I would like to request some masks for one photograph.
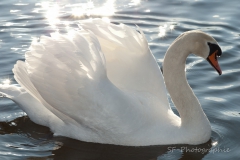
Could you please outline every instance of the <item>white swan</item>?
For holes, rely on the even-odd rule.
[[[86,21],[81,23],[82,30],[73,32],[67,35],[54,34],[50,37],[42,36],[39,42],[32,42],[30,49],[25,55],[26,60],[17,62],[13,69],[14,77],[21,86],[9,85],[0,85],[0,92],[18,104],[28,115],[33,122],[49,127],[55,134],[69,137],[83,141],[130,146],[139,146],[173,144],[199,144],[210,140],[211,130],[210,124],[191,88],[187,83],[184,70],[187,56],[192,53],[208,60],[215,69],[221,74],[221,70],[217,62],[217,56],[221,56],[221,50],[214,38],[200,31],[192,31],[186,32],[179,36],[168,49],[164,59],[163,68],[163,76],[149,48],[145,37],[142,31],[139,32],[122,24],[116,25],[95,19]],[[181,118],[174,114],[169,105],[165,88],[165,84],[178,111]]]

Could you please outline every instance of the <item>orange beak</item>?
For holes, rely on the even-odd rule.
[[[215,51],[215,52],[208,56],[207,61],[208,59],[208,61],[215,69],[219,74],[220,76],[222,73],[221,69],[218,63],[217,56],[218,50]]]

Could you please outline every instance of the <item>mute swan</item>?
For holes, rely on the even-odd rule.
[[[218,64],[217,58],[222,52],[215,39],[200,31],[188,31],[179,36],[171,45],[165,54],[163,65],[163,76],[150,50],[143,32],[139,28],[139,32],[123,24],[117,25],[95,19],[81,22],[81,30],[64,35],[54,33],[50,37],[42,36],[39,42],[32,42],[30,49],[25,55],[26,60],[17,62],[13,69],[14,77],[21,87],[13,85],[0,85],[0,91],[3,96],[10,98],[22,108],[33,122],[49,127],[55,135],[60,135],[84,141],[109,144],[132,146],[140,146],[174,144],[199,144],[209,141],[211,133],[211,126],[198,101],[187,81],[184,69],[187,56],[191,53],[208,60],[221,76],[221,70]],[[169,105],[167,97],[166,90],[167,89],[181,117],[174,114]]]

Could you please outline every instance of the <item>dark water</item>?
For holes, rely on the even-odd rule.
[[[87,143],[63,137],[53,137],[51,131],[47,128],[33,123],[21,109],[11,101],[4,98],[0,98],[0,159],[79,159],[90,160],[94,159],[103,160],[133,160],[191,159],[240,159],[240,59],[240,23],[239,19],[240,15],[240,4],[238,0],[225,1],[215,0],[210,1],[204,0],[181,0],[122,1],[111,1],[93,0],[91,4],[86,1],[76,0],[67,0],[49,1],[46,3],[35,0],[0,0],[0,83],[8,83],[4,80],[10,79],[12,84],[16,84],[11,70],[17,60],[24,60],[24,53],[29,47],[32,40],[36,39],[42,35],[46,35],[57,30],[64,32],[70,28],[76,28],[76,22],[80,19],[103,17],[108,17],[112,22],[119,23],[124,23],[131,26],[139,25],[145,33],[149,42],[150,48],[161,66],[162,59],[166,50],[173,40],[182,32],[195,29],[199,29],[212,35],[219,43],[223,50],[223,54],[219,61],[224,75],[218,76],[217,74],[206,61],[194,56],[190,56],[187,61],[187,76],[189,83],[193,89],[211,123],[212,129],[212,136],[210,141],[205,144],[194,146],[185,145],[163,146],[141,147],[127,147]],[[79,13],[84,11],[85,15]]]

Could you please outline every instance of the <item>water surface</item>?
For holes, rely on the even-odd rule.
[[[91,1],[75,0],[43,1],[33,0],[1,0],[0,6],[0,83],[10,83],[5,79],[9,79],[12,84],[17,84],[13,77],[12,68],[17,60],[24,60],[24,54],[28,49],[32,40],[37,40],[42,35],[48,35],[53,32],[57,31],[64,33],[73,28],[77,27],[77,21],[82,19],[93,18],[103,18],[115,23],[124,23],[133,27],[137,25],[142,28],[149,42],[150,47],[155,57],[160,65],[168,47],[177,36],[185,31],[197,29],[201,30],[213,36],[219,43],[223,51],[223,55],[219,60],[224,75],[219,76],[211,67],[207,62],[196,56],[191,56],[187,59],[186,72],[189,83],[193,89],[211,123],[212,129],[212,136],[210,141],[204,144],[195,146],[185,145],[176,145],[141,147],[126,147],[82,142],[68,138],[62,137],[53,137],[51,132],[48,128],[33,123],[21,109],[10,100],[4,98],[0,98],[0,159],[82,159],[86,160],[101,159],[108,160],[112,159],[121,160],[135,159],[140,160],[181,159],[240,159],[239,148],[240,150],[240,128],[239,130],[240,121],[240,29],[239,13],[240,4],[238,0],[225,1],[214,0],[210,1],[202,0],[177,0],[160,1],[154,0],[148,1],[132,0],[134,1],[107,0],[95,0]],[[174,112],[176,110],[171,102]]]

